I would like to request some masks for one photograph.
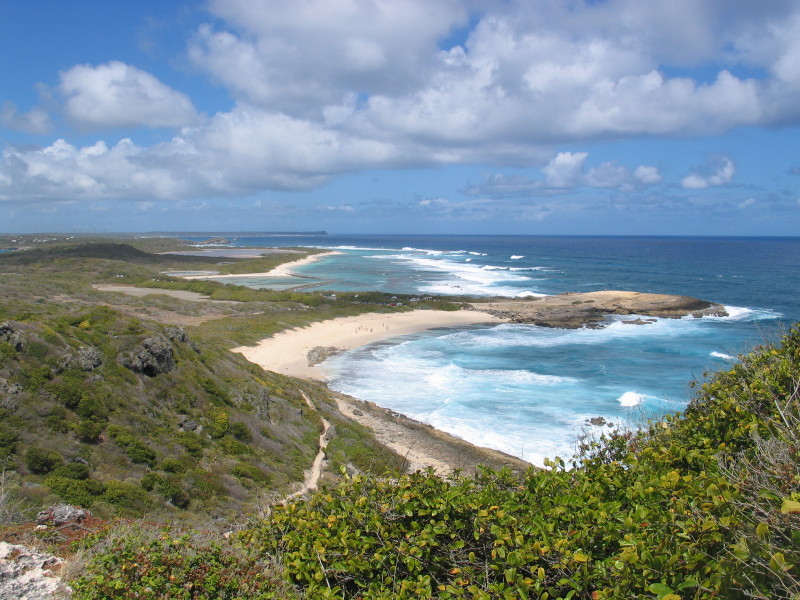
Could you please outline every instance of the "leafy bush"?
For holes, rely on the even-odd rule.
[[[193,458],[201,458],[203,454],[203,449],[207,444],[200,436],[193,432],[181,432],[176,436],[176,440]]]
[[[252,442],[252,434],[249,428],[245,423],[239,422],[234,422],[229,425],[228,429],[231,434],[238,440],[244,442]]]
[[[93,444],[98,442],[103,429],[103,425],[94,421],[84,420],[75,425],[74,430],[76,436],[79,441],[89,444]]]
[[[0,461],[15,453],[17,447],[18,437],[16,433],[8,429],[1,424],[0,425]]]
[[[25,454],[25,464],[31,472],[40,475],[49,473],[63,462],[63,458],[57,451],[34,446],[28,449]]]
[[[51,472],[52,476],[78,480],[84,480],[88,479],[90,472],[89,466],[81,463],[74,462],[63,465],[57,467]]]
[[[245,463],[239,463],[233,467],[232,472],[236,477],[249,479],[256,482],[264,482],[268,480],[268,476],[260,469],[256,466]]]
[[[84,480],[78,480],[64,477],[50,476],[45,479],[45,484],[50,488],[52,492],[62,498],[65,502],[86,508],[90,508],[103,494],[105,490],[105,485],[98,481],[90,479]]]
[[[282,581],[275,566],[269,561],[255,555],[244,548],[224,540],[209,540],[199,534],[138,527],[120,531],[92,551],[92,556],[82,575],[69,583],[74,591],[73,600],[103,600],[117,598],[146,598],[152,600],[192,599],[201,600],[259,600],[296,598],[290,587]]]
[[[160,467],[163,471],[170,473],[182,473],[187,470],[187,466],[185,462],[181,460],[172,458],[167,458],[162,461]]]
[[[150,499],[146,492],[140,487],[132,484],[118,481],[110,481],[106,483],[102,498],[106,502],[116,507],[121,508],[128,513],[136,513],[143,514],[151,505]]]

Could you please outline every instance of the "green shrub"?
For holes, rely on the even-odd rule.
[[[18,438],[17,434],[0,424],[0,461],[15,453],[17,446]]]
[[[70,429],[68,421],[66,419],[66,410],[61,405],[55,405],[50,409],[49,413],[45,419],[45,423],[49,429],[56,433],[67,433]]]
[[[100,435],[103,429],[103,425],[94,421],[84,420],[75,425],[74,430],[77,439],[83,443],[92,444],[99,442]]]
[[[164,480],[163,477],[156,473],[152,472],[148,472],[141,478],[140,483],[141,487],[147,491],[151,491],[161,485]]]
[[[78,415],[86,419],[97,421],[103,421],[107,419],[109,411],[103,399],[97,395],[84,395],[80,400],[75,410]]]
[[[147,494],[140,486],[118,481],[110,481],[106,483],[102,498],[106,502],[129,513],[142,514],[151,506],[150,498]]]
[[[86,387],[86,377],[82,372],[76,369],[70,369],[61,374],[60,381],[48,383],[47,387],[48,391],[54,395],[58,401],[66,407],[73,410],[77,408],[83,397]]]
[[[55,477],[60,477],[78,480],[84,480],[88,479],[90,472],[90,467],[84,464],[75,462],[59,466],[52,470],[51,475]]]
[[[155,600],[189,599],[194,600],[290,600],[297,597],[280,576],[279,571],[269,560],[227,540],[210,540],[194,532],[188,533],[166,529],[158,530],[139,526],[118,531],[110,539],[93,550],[84,571],[79,578],[69,582],[74,591],[73,600],[98,600],[136,598]]]
[[[176,440],[193,458],[201,458],[203,455],[203,450],[207,443],[200,436],[193,432],[185,431],[187,432],[181,432],[176,436]]]
[[[184,461],[178,459],[172,458],[167,458],[162,461],[160,465],[161,470],[170,473],[182,473],[186,471],[188,467]]]
[[[45,479],[45,484],[50,488],[52,492],[62,498],[65,502],[86,508],[90,508],[103,494],[105,490],[105,485],[98,481],[90,479],[84,480],[78,480],[64,477],[50,476]]]
[[[245,423],[239,422],[233,422],[229,424],[228,431],[238,440],[244,442],[252,442],[252,434],[249,428]]]
[[[268,476],[259,468],[253,465],[245,463],[239,463],[233,467],[232,472],[236,477],[249,479],[256,482],[263,482],[268,481]]]
[[[38,361],[42,361],[48,354],[49,350],[47,345],[38,341],[34,340],[27,343],[24,350],[25,354],[30,357]]]
[[[56,451],[44,448],[33,446],[28,449],[25,454],[25,464],[31,472],[40,475],[49,473],[63,462],[63,457]]]
[[[229,422],[229,415],[224,409],[217,407],[212,407],[207,411],[206,422],[206,431],[211,438],[218,439],[222,437],[228,432]]]
[[[145,464],[151,467],[155,465],[157,458],[157,453],[142,442],[138,440],[133,440],[130,444],[126,446],[125,451],[126,456],[134,463]]]

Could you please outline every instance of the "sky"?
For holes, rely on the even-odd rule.
[[[800,230],[800,3],[796,0],[198,0],[0,0],[0,232],[327,231],[332,233],[634,235],[797,235]]]

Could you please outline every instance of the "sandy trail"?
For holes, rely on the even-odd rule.
[[[323,431],[320,436],[319,441],[318,451],[310,469],[306,470],[303,483],[300,489],[284,498],[283,502],[302,496],[308,492],[316,489],[320,478],[322,474],[322,467],[325,456],[325,450],[328,444],[328,436],[330,424],[325,418],[320,415],[323,425]],[[316,407],[305,392],[300,391],[306,403],[314,412],[318,412]]]

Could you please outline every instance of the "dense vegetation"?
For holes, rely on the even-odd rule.
[[[659,421],[639,432],[616,432],[599,440],[587,441],[570,469],[558,458],[546,470],[532,470],[521,478],[504,471],[445,479],[428,472],[391,479],[358,475],[304,501],[277,508],[241,531],[229,547],[240,554],[239,566],[276,559],[265,573],[280,572],[296,591],[275,591],[276,597],[341,598],[660,598],[796,598],[799,591],[797,565],[800,560],[800,471],[798,467],[798,386],[800,382],[800,328],[795,327],[778,347],[766,346],[742,358],[740,364],[706,382],[684,414]],[[167,547],[150,545],[133,561],[128,554],[101,549],[80,581],[78,598],[99,598],[114,586],[142,586],[144,564],[167,560]],[[166,581],[151,598],[202,596],[177,596],[177,586]],[[175,544],[189,544],[185,538],[176,538]]]

